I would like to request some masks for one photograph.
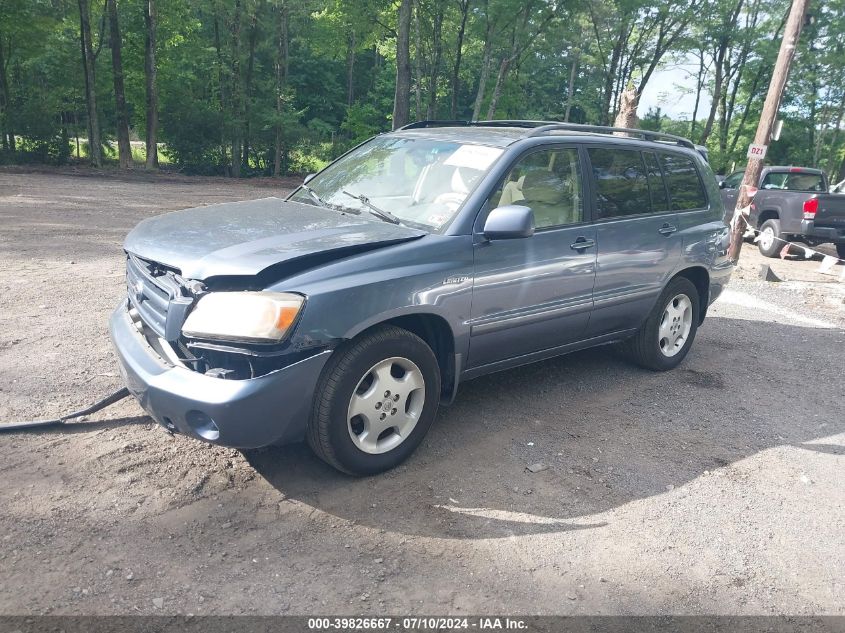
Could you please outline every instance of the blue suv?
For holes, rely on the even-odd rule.
[[[110,330],[127,386],[148,413],[167,429],[217,444],[245,449],[306,439],[316,454],[341,471],[361,475],[384,471],[403,461],[422,442],[440,404],[451,402],[461,381],[591,346],[617,343],[636,364],[657,371],[672,369],[686,357],[709,306],[727,285],[733,267],[727,257],[728,233],[716,178],[691,141],[648,131],[527,121],[453,122],[418,122],[362,143],[312,177],[287,197],[212,205],[143,220],[126,238],[128,296],[111,316]]]

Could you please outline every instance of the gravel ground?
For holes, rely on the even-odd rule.
[[[167,435],[130,399],[69,428],[0,435],[0,614],[464,613],[563,614],[845,614],[845,543],[842,474],[845,457],[845,417],[842,404],[843,282],[815,272],[819,261],[772,261],[784,284],[759,281],[760,255],[748,244],[731,288],[713,308],[684,365],[672,372],[658,375],[629,366],[606,348],[579,353],[466,383],[453,406],[442,410],[425,443],[407,463],[384,476],[351,480],[321,463],[302,445],[242,453]],[[0,170],[0,421],[51,417],[85,405],[120,386],[106,331],[107,316],[123,294],[121,239],[143,217],[180,207],[281,194],[274,183],[95,173],[85,170],[32,173]],[[525,469],[536,462],[548,467],[535,474]]]

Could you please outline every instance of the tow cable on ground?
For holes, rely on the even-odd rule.
[[[0,432],[21,430],[31,428],[55,426],[65,424],[70,420],[91,414],[101,410],[129,396],[131,392],[125,387],[118,390],[90,406],[86,408],[55,419],[28,421],[16,423],[0,423]]]

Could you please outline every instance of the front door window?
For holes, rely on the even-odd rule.
[[[583,201],[578,154],[575,148],[555,148],[533,152],[518,161],[505,178],[501,186],[492,196],[492,208],[513,204],[523,205],[533,209],[535,220],[535,227],[539,230],[579,223],[584,220]]]

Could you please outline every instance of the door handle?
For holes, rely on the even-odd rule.
[[[672,234],[677,231],[677,227],[668,223],[664,223],[659,229],[659,233],[665,236],[668,236]]]
[[[571,244],[571,248],[577,251],[582,252],[587,249],[595,246],[595,240],[582,237],[578,237],[575,242]]]

